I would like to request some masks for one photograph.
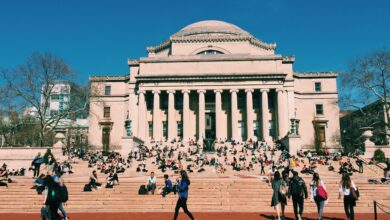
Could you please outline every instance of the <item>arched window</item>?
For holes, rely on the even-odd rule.
[[[202,51],[196,54],[200,55],[213,55],[220,54],[224,54],[223,52],[215,50],[204,50],[206,51]]]

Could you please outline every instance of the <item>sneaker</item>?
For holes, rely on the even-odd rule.
[[[301,216],[302,215],[298,214],[298,220],[302,220]]]

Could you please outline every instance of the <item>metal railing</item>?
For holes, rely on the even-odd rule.
[[[374,219],[377,220],[378,218],[378,209],[385,213],[386,214],[390,214],[390,207],[381,203],[380,203],[375,200],[374,201]],[[386,210],[387,208],[387,212]]]

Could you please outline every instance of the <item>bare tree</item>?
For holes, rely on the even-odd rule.
[[[87,110],[88,104],[88,99],[89,95],[85,91],[82,86],[77,86],[73,81],[75,75],[70,67],[60,58],[50,53],[34,53],[27,59],[25,63],[11,69],[1,69],[1,77],[5,84],[1,90],[3,98],[6,98],[16,112],[22,112],[28,107],[34,107],[37,113],[36,117],[39,128],[39,146],[45,146],[45,135],[50,132],[56,127],[60,120],[74,116]],[[62,81],[69,82],[77,91],[70,97],[72,101],[70,105],[55,114],[50,114],[50,103],[55,85]]]
[[[384,125],[382,129],[383,134],[386,134],[386,130],[390,130],[390,77],[390,50],[383,49],[374,52],[363,57],[358,58],[352,62],[349,71],[341,75],[342,79],[342,91],[341,102],[343,107],[351,109],[352,108],[359,110],[363,117],[371,117],[371,114],[383,114],[385,119],[380,122],[369,120],[371,124],[366,124],[362,126],[371,126],[378,123],[383,123]],[[362,108],[372,102],[378,102],[383,109],[379,112],[368,112],[367,108]]]

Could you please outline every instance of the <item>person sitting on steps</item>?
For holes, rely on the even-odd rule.
[[[154,194],[156,187],[156,177],[154,176],[154,172],[151,172],[151,174],[147,181],[147,189],[148,193],[151,191],[153,195],[154,195]]]

